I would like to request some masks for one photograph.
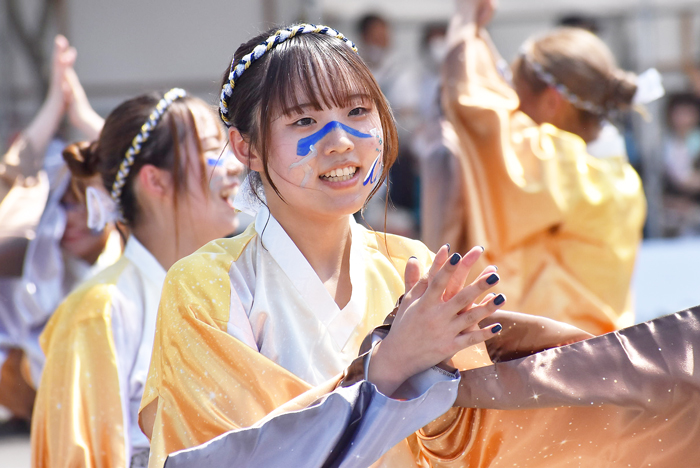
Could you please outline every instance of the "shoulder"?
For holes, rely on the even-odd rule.
[[[191,314],[206,322],[212,320],[221,324],[227,322],[231,297],[231,280],[230,273],[232,266],[244,253],[249,245],[255,245],[251,242],[257,235],[252,224],[244,233],[232,238],[218,239],[207,244],[189,256],[182,259],[174,264],[167,273],[163,288],[160,310],[170,316],[170,311],[179,310],[178,314]]]
[[[85,324],[100,321],[107,323],[110,317],[112,304],[116,295],[119,294],[117,284],[130,263],[127,258],[123,257],[115,263],[80,285],[65,298],[51,317],[42,334],[42,347],[46,350],[53,338],[53,337],[71,334]]]
[[[176,262],[167,273],[167,280],[189,280],[213,275],[218,276],[223,273],[227,275],[232,263],[238,260],[253,239],[258,236],[252,224],[242,233],[234,237],[218,239],[208,243],[192,254]]]

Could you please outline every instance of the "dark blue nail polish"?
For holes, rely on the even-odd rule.
[[[448,249],[448,253],[449,253],[451,249],[451,245],[448,243],[444,244],[446,245]]]
[[[505,296],[502,294],[498,294],[494,301],[493,301],[495,305],[500,305],[504,303],[505,301]]]
[[[417,257],[415,256],[410,256],[408,260],[412,259],[416,259],[417,261]]]
[[[498,275],[494,274],[492,274],[486,279],[487,284],[492,285],[496,283],[499,279]]]
[[[502,326],[500,324],[496,324],[491,330],[494,335],[502,330]]]
[[[484,247],[479,245],[480,246],[476,246],[480,248],[483,253],[485,251],[485,248]]]
[[[459,253],[454,253],[450,258],[449,262],[450,262],[451,265],[456,265],[461,259],[461,257]]]

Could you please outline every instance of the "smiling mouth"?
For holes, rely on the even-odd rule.
[[[338,169],[334,169],[326,173],[319,176],[323,180],[331,182],[340,182],[348,180],[352,178],[356,173],[359,167],[350,166]]]
[[[237,194],[239,189],[239,185],[236,185],[232,187],[225,190],[221,192],[221,198],[225,201],[232,207],[233,207],[233,203],[236,195]]]

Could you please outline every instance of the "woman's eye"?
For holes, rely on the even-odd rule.
[[[349,112],[350,117],[351,116],[357,116],[366,114],[368,111],[369,110],[363,107],[357,107],[353,109]]]
[[[294,122],[294,125],[299,126],[308,126],[314,123],[314,120],[311,118],[307,117],[297,120],[298,121]]]

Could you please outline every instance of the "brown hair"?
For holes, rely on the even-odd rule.
[[[198,132],[191,109],[192,106],[203,106],[211,112],[211,107],[199,99],[187,96],[173,102],[164,113],[136,156],[123,188],[119,201],[125,223],[130,226],[140,222],[139,204],[134,192],[134,184],[135,176],[144,165],[149,164],[172,172],[175,183],[175,203],[177,207],[177,194],[186,188],[184,142],[190,135],[195,139],[200,156],[202,151]],[[163,95],[158,93],[150,93],[126,101],[113,110],[107,118],[97,141],[72,144],[64,150],[63,157],[74,177],[85,178],[99,174],[107,191],[110,192],[120,166],[133,139],[138,133]],[[206,184],[203,158],[199,157],[202,168],[202,184]]]
[[[557,83],[562,84],[581,100],[589,102],[603,109],[602,114],[579,109],[582,121],[598,120],[615,111],[623,111],[629,109],[637,87],[635,74],[620,69],[608,47],[595,35],[584,29],[572,27],[563,27],[531,40],[523,46],[527,59],[520,55],[513,64],[514,76],[528,84],[534,94],[540,94],[548,85],[537,74],[528,62],[532,60],[553,76]]]
[[[292,114],[300,111],[302,104],[310,103],[317,111],[326,108],[347,106],[355,94],[363,94],[372,100],[378,111],[384,133],[383,143],[384,167],[381,177],[368,198],[372,197],[383,183],[398,154],[398,136],[392,112],[374,77],[362,59],[342,40],[322,34],[309,33],[297,35],[272,48],[246,70],[237,81],[232,94],[227,100],[229,121],[248,141],[252,150],[257,151],[261,156],[266,178],[275,192],[282,197],[270,177],[268,168],[270,132],[270,123],[275,116]],[[234,55],[235,63],[280,28],[274,28],[253,38],[239,47]],[[228,81],[230,66],[227,66],[221,84],[222,88]]]

